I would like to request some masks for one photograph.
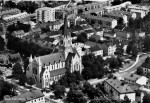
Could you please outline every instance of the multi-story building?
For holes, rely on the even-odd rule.
[[[89,15],[83,15],[80,17],[86,18],[88,22],[89,20],[90,24],[92,21],[98,22],[102,27],[110,28],[113,28],[117,26],[117,20],[111,18],[101,17]]]
[[[44,8],[40,8],[36,10],[36,16],[37,22],[42,22],[55,21],[55,8],[43,7]]]
[[[131,9],[131,12],[136,13],[138,19],[139,18],[143,18],[147,15],[146,14],[145,12],[141,10]]]
[[[32,90],[32,91],[21,94],[17,96],[12,97],[6,96],[4,98],[4,103],[45,103],[45,98],[43,93],[39,90]]]
[[[118,80],[119,79],[114,79],[116,78],[112,79],[108,79],[104,81],[104,88],[106,91],[107,92],[108,92],[110,96],[114,97],[116,100],[124,100],[124,97],[127,96],[131,101],[131,102],[135,101],[135,91],[130,88],[130,86],[129,86],[123,82]]]
[[[125,8],[133,3],[129,2],[131,1],[126,1],[128,2],[125,2],[119,5],[112,6],[108,6],[104,7],[104,12],[110,12],[118,10],[122,9],[120,8]]]
[[[118,21],[121,19],[122,19],[122,23],[126,23],[125,24],[128,22],[127,17],[126,15],[116,13],[112,12],[113,13],[104,13],[103,17],[112,18],[117,20]],[[118,23],[119,23],[120,22],[118,22]]]
[[[128,6],[128,9],[132,11],[132,10],[143,11],[144,14],[147,15],[149,11],[150,10],[148,6],[144,6],[136,5],[137,4]]]
[[[99,46],[96,46],[92,47],[89,49],[91,53],[95,55],[96,56],[102,56],[103,58],[103,52],[102,48],[99,47]]]

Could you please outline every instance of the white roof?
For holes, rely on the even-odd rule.
[[[131,12],[142,13],[144,12],[141,10],[140,10],[131,9]]]
[[[148,80],[148,78],[144,76],[143,76],[137,80],[136,83],[140,85],[146,85]]]

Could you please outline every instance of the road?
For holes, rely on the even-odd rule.
[[[145,59],[149,56],[150,56],[150,54],[145,54],[140,56],[138,61],[135,66],[134,66],[130,69],[125,72],[127,72],[134,73],[137,69],[139,67],[143,64],[141,63],[144,63]]]

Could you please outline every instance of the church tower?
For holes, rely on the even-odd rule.
[[[69,52],[72,52],[72,40],[70,32],[69,34],[68,25],[67,14],[65,14],[64,23],[61,37],[60,46],[64,48],[63,51],[65,55],[65,58],[67,58]]]

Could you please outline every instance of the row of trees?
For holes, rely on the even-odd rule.
[[[21,1],[16,4],[10,0],[11,1],[6,1],[4,5],[3,6],[7,8],[17,8],[21,10],[21,12],[26,11],[28,13],[34,13],[37,8],[38,10],[38,4],[33,1]]]

